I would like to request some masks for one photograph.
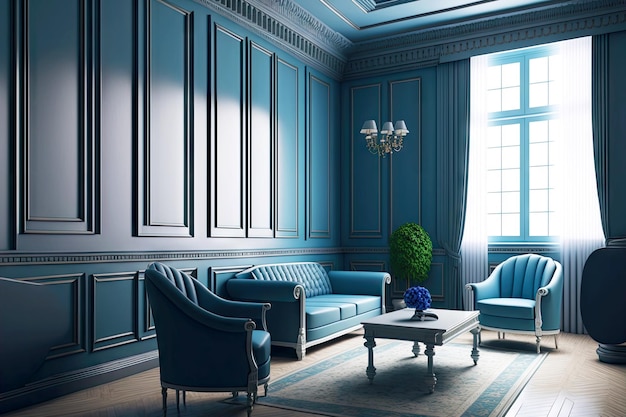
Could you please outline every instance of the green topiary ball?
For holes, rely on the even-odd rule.
[[[420,283],[426,280],[431,266],[432,256],[432,242],[428,233],[419,225],[415,223],[410,222],[402,225],[395,230],[390,237],[389,245],[390,249],[390,258],[391,268],[395,275]]]

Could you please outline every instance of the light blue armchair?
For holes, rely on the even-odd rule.
[[[147,291],[156,329],[163,401],[163,414],[167,409],[167,388],[175,389],[178,403],[179,391],[183,391],[183,402],[186,391],[217,392],[232,392],[234,397],[241,391],[247,391],[248,417],[257,398],[258,385],[264,385],[266,396],[270,373],[271,338],[265,327],[265,313],[270,308],[269,304],[225,300],[210,292],[204,285],[183,272],[159,263],[152,263],[145,273]]]
[[[481,282],[467,284],[466,288],[473,290],[474,298],[474,308],[480,311],[479,321],[482,328],[498,331],[498,336],[507,332],[513,333],[532,334],[536,335],[536,347],[539,354],[541,337],[545,335],[555,335],[555,348],[559,349],[557,336],[560,332],[563,289],[563,277],[560,263],[550,258],[534,254],[527,254],[512,257],[499,264],[487,279]]]

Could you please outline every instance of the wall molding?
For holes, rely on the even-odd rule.
[[[626,29],[626,0],[569,1],[550,5],[537,10],[521,12],[507,16],[484,18],[465,23],[435,28],[422,28],[413,32],[378,40],[355,43],[332,30],[326,25],[290,0],[194,0],[199,3],[234,21],[289,52],[313,67],[338,80],[379,74],[414,69],[486,53],[595,34],[607,33]],[[372,2],[360,0],[361,7]]]
[[[569,39],[576,37],[601,34],[626,29],[626,0],[601,0],[599,1],[560,5],[545,9],[473,22],[450,27],[427,30],[392,38],[360,43],[352,50],[343,75],[345,79],[409,70],[467,58],[472,56]]]
[[[351,42],[341,35],[333,31],[323,23],[289,0],[193,0],[198,3],[217,12],[294,55],[298,58],[335,79],[341,78],[345,64],[346,59],[341,51],[351,46]]]
[[[138,55],[136,59],[134,100],[136,123],[135,129],[136,165],[135,169],[137,196],[135,204],[134,222],[135,236],[164,236],[193,237],[193,202],[194,198],[193,175],[193,96],[192,91],[194,83],[193,54],[193,13],[162,0],[138,0],[136,4],[135,47]],[[183,43],[183,56],[181,62],[176,62],[176,54],[168,57],[171,65],[179,64],[183,79],[169,82],[178,81],[183,94],[179,135],[173,135],[165,129],[159,129],[159,123],[164,123],[159,117],[162,113],[164,101],[162,92],[155,91],[153,77],[164,76],[157,71],[160,62],[154,62],[155,55],[152,51],[155,43],[160,47],[160,54],[172,53],[159,44],[163,41],[156,34],[163,28],[156,27],[158,21],[154,16],[160,11],[166,11],[170,14],[168,23],[172,26],[171,17],[177,18]],[[180,182],[173,188],[169,182],[178,176],[172,174],[180,174]],[[181,155],[170,152],[174,142],[181,147],[177,150]],[[166,193],[174,198],[165,200],[161,197]],[[166,153],[168,158],[167,164],[163,163]],[[172,209],[175,204],[179,205],[178,210]],[[175,123],[170,120],[168,124]]]
[[[191,260],[208,260],[265,257],[341,254],[345,251],[341,248],[293,248],[291,249],[252,249],[230,250],[185,251],[113,252],[83,253],[78,252],[61,254],[57,252],[25,253],[0,254],[0,267],[18,265],[84,264],[99,263],[153,262],[158,261]]]
[[[41,17],[36,6],[27,1],[15,2],[13,39],[16,92],[12,97],[16,120],[14,135],[18,173],[15,186],[20,216],[19,234],[64,234],[71,235],[100,233],[99,209],[100,199],[100,146],[101,80],[99,56],[100,50],[100,37],[99,30],[100,10],[98,1],[79,0],[75,5],[75,10],[66,10],[63,16],[65,21],[54,20],[57,25],[66,26],[62,37],[57,33],[48,33],[37,19]],[[56,68],[45,67],[52,48],[59,48],[60,39],[76,37],[72,58],[66,56],[67,73],[76,72],[77,83],[64,84],[66,73]],[[47,118],[46,108],[51,105],[48,94],[41,94],[45,87],[63,92],[63,87],[72,91],[66,91],[68,95],[59,99],[70,101],[64,105],[76,107],[76,118],[72,120],[62,119],[74,117],[57,110],[54,121]],[[73,151],[76,164],[67,166],[67,161],[52,152],[50,143],[60,146],[69,145],[64,155],[72,160]],[[56,191],[56,204],[50,204],[49,195]],[[40,163],[44,159],[50,166],[44,171]],[[55,181],[50,177],[66,180],[66,185]],[[48,36],[47,43],[41,41]],[[50,176],[53,167],[55,175]],[[42,189],[50,194],[42,193]]]

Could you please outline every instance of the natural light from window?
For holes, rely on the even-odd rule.
[[[555,48],[541,47],[494,55],[489,62],[486,86],[486,94],[489,125],[487,129],[487,179],[488,235],[497,240],[506,241],[548,240],[559,234],[556,217],[555,178],[556,147],[560,138],[558,107],[560,95],[560,85],[558,77],[561,72],[561,59]]]

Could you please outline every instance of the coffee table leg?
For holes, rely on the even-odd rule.
[[[478,326],[475,328],[470,330],[473,336],[473,347],[472,351],[471,356],[474,362],[474,365],[476,365],[479,358],[478,341],[478,339],[480,335],[480,327]]]
[[[373,383],[373,380],[376,373],[376,369],[373,362],[373,349],[376,345],[375,340],[374,342],[374,337],[365,335],[364,337],[367,341],[363,344],[368,348],[368,365],[366,369],[366,374],[370,382],[370,384]]]
[[[433,357],[435,354],[434,349],[434,345],[427,344],[426,347],[425,354],[428,358],[428,366],[427,377],[430,377],[432,380],[432,384],[429,388],[429,392],[433,394],[437,379],[433,371]]]
[[[417,356],[418,358],[420,351],[419,341],[415,341],[413,347],[412,352],[416,358]]]

